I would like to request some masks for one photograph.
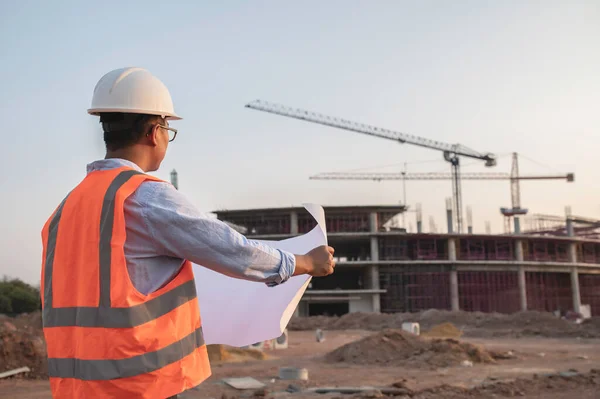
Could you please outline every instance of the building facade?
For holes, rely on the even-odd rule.
[[[522,310],[561,311],[573,310],[580,313],[582,305],[589,305],[593,315],[600,315],[600,240],[573,236],[555,237],[537,235],[409,234],[397,227],[395,221],[406,209],[401,206],[352,206],[348,207],[324,207],[329,242],[336,250],[337,267],[333,275],[312,280],[297,310],[298,316],[321,315],[339,315],[351,312],[414,312],[433,308],[438,309],[510,313]],[[272,240],[279,240],[306,233],[316,226],[316,222],[304,208],[283,208],[216,211],[217,217],[233,226],[249,238]]]

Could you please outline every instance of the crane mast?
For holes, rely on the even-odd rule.
[[[451,164],[454,205],[458,233],[462,232],[462,202],[461,185],[460,162],[459,157],[466,157],[485,161],[485,166],[491,167],[496,165],[496,156],[490,153],[481,153],[460,144],[450,144],[413,135],[329,116],[314,112],[257,100],[247,104],[245,107],[252,109],[333,127],[391,140],[404,144],[410,144],[443,152],[444,159]]]

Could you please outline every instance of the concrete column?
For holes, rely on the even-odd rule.
[[[523,244],[522,240],[517,240],[515,243],[515,258],[517,262],[523,262],[524,260]]]
[[[378,230],[378,217],[377,212],[371,212],[369,216],[369,220],[370,230],[372,232],[377,232]]]
[[[518,264],[518,285],[519,291],[520,305],[521,311],[527,311],[527,300],[526,281],[525,268],[522,262],[524,261],[523,244],[522,240],[517,240],[515,243],[515,257]]]
[[[367,274],[367,289],[380,289],[379,278],[379,266],[375,264],[370,266],[369,266]],[[374,236],[370,239],[371,249],[371,258],[372,262],[378,262],[379,258],[378,237]],[[380,314],[380,294],[372,294],[372,311]]]
[[[298,215],[296,211],[292,211],[290,215],[290,233],[293,234],[298,234]]]
[[[526,278],[525,272],[525,268],[522,264],[518,266],[518,284],[520,304],[521,311],[526,311],[528,306],[527,301]]]
[[[571,278],[571,282],[573,302],[573,310],[578,313],[582,312],[581,311],[581,304],[580,291],[578,275],[578,271],[577,267],[573,266],[570,273]]]
[[[370,239],[371,260],[374,262],[379,262],[379,258],[378,237],[374,236],[373,235]]]
[[[567,231],[567,235],[571,237],[574,236],[574,229],[573,220],[569,217],[567,217],[566,224]]]
[[[456,240],[453,238],[449,238],[448,241],[448,259],[451,261],[456,261],[457,259],[456,244]]]
[[[568,258],[570,263],[577,263],[577,246],[575,242],[571,242],[573,243],[569,243],[568,250]]]
[[[368,271],[369,280],[370,286],[369,284],[369,289],[373,289],[377,290],[380,289],[379,278],[379,267],[376,265],[370,265]],[[380,313],[381,309],[380,308],[380,294],[376,293],[372,295],[372,311],[376,313]]]
[[[576,266],[572,266],[570,273],[573,302],[573,309],[576,313],[581,311],[581,302],[579,281],[578,274],[578,270]],[[575,242],[569,243],[568,251],[569,263],[577,263],[577,247]]]
[[[460,311],[459,301],[458,278],[457,274],[457,270],[453,267],[453,268],[450,272],[450,285],[451,307],[451,311]]]
[[[573,307],[573,311],[580,313],[581,311],[581,302],[579,282],[578,275],[578,271],[577,266],[573,265],[570,272],[572,293]],[[570,242],[568,248],[568,254],[569,262],[574,264],[577,263],[577,246],[576,242]],[[574,228],[572,219],[568,217],[566,222],[567,226],[567,232],[568,236],[573,237],[574,235]]]
[[[513,218],[514,218],[514,231],[515,235],[517,235],[521,233],[520,225],[520,221],[519,217],[515,215]]]
[[[453,264],[450,271],[450,285],[451,307],[451,311],[456,311],[460,310],[459,301],[458,277],[457,273],[456,266]],[[448,240],[448,254],[449,260],[455,262],[457,258],[456,251],[456,241],[453,237]]]

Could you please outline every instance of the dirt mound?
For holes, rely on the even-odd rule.
[[[299,318],[292,318],[288,326],[288,330],[312,330],[317,328],[331,330],[350,330],[357,329],[380,330],[386,328],[401,328],[401,325],[405,320],[404,314],[387,314],[369,313],[355,312],[353,313],[348,313],[340,317],[315,316]]]
[[[10,321],[20,330],[26,330],[30,332],[36,333],[42,330],[43,326],[42,319],[42,314],[40,310],[36,312],[28,313],[24,313],[19,315]]]
[[[553,395],[560,392],[569,393],[568,397],[597,397],[589,394],[597,393],[600,388],[600,371],[592,370],[588,373],[569,376],[554,375],[530,378],[520,378],[510,381],[487,382],[479,386],[471,388],[443,385],[417,392],[411,392],[410,397],[414,399],[459,399],[466,398],[479,399],[495,397],[525,397],[534,396],[540,398]]]
[[[223,363],[240,362],[258,360],[264,360],[269,357],[263,352],[255,349],[240,348],[232,347],[225,345],[216,344],[212,345],[207,345],[208,356],[211,363]]]
[[[592,317],[592,318],[585,320],[584,320],[582,324],[583,324],[584,328],[595,329],[599,331],[600,331],[600,317]]]
[[[30,368],[31,372],[20,374],[12,378],[27,378],[31,379],[42,378],[47,378],[47,359],[45,342],[43,337],[41,312],[31,312],[33,313],[19,315],[13,318],[4,316],[0,319],[0,372],[7,371],[26,366]]]
[[[508,314],[438,310],[432,309],[417,313],[376,314],[372,313],[350,313],[340,317],[329,317],[321,316],[301,318],[293,318],[287,327],[291,330],[313,330],[317,328],[328,330],[364,329],[374,331],[380,331],[386,329],[400,329],[403,322],[418,322],[423,332],[437,325],[445,323],[451,323],[463,332],[464,336],[477,337],[500,337],[504,336],[517,337],[521,336],[566,337],[600,338],[600,318],[596,317],[579,324],[555,317],[552,313],[531,311]]]
[[[325,360],[329,362],[343,362],[355,364],[375,364],[385,366],[394,366],[405,365],[410,362],[411,367],[424,368],[433,368],[455,366],[466,360],[476,363],[491,363],[495,362],[491,354],[481,347],[451,339],[424,339],[401,330],[385,330],[336,349],[325,356]]]
[[[461,337],[463,333],[460,329],[457,328],[454,324],[450,323],[443,323],[433,327],[427,331],[421,333],[421,336],[429,338],[452,338],[457,339]]]
[[[33,334],[23,330],[15,329],[5,326],[10,322],[4,322],[0,327],[0,372],[8,371],[14,369],[27,366],[31,371],[27,373],[20,374],[15,378],[47,378],[47,362],[45,342],[41,336]]]

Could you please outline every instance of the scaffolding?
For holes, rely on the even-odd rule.
[[[569,262],[568,253],[568,243],[564,242],[557,242],[545,239],[547,240],[535,240],[523,242],[524,260],[528,261],[547,262],[551,261],[554,262]]]
[[[439,309],[450,310],[450,282],[448,269],[442,266],[422,265],[416,267],[380,267],[380,289],[385,289],[386,293],[381,295],[381,312],[385,313],[408,312],[416,312],[429,309]]]
[[[590,243],[583,243],[577,247],[577,252],[578,260],[584,263],[596,264],[599,260],[600,248],[600,244]]]
[[[479,237],[468,237],[466,238],[460,238],[458,248],[459,250],[457,256],[459,260],[486,260],[507,261],[514,260],[513,241],[501,237],[494,239]]]
[[[291,226],[289,214],[265,213],[257,213],[255,214],[247,214],[228,217],[224,222],[239,231],[244,231],[248,235],[262,235],[285,234],[289,234]]]
[[[488,260],[506,261],[514,260],[514,253],[513,242],[508,240],[488,240],[487,245],[487,250]]]
[[[328,233],[349,233],[370,232],[372,227],[371,224],[371,213],[368,209],[363,211],[343,212],[330,211],[326,213],[326,225]],[[375,231],[388,231],[396,226],[395,221],[399,213],[395,212],[381,211],[383,212],[376,212],[376,218],[377,222],[375,227]],[[317,225],[313,217],[305,211],[301,211],[298,216],[298,231],[302,234],[309,232]]]
[[[568,273],[544,272],[526,272],[527,305],[529,310],[548,311],[554,311],[558,310],[565,311],[573,308],[572,295],[570,276]]]
[[[379,248],[379,260],[410,260],[410,257],[408,244],[408,240],[398,240],[398,238],[386,237],[381,237],[378,242]]]
[[[485,241],[481,239],[465,239],[460,241],[460,248],[459,259],[476,260],[487,260]]]
[[[595,239],[600,240],[600,220],[581,217],[571,216],[563,217],[552,215],[534,214],[525,218],[526,229],[522,233],[532,235],[555,236],[572,236],[590,239]],[[569,232],[571,226],[572,231]]]
[[[459,301],[461,310],[468,311],[492,312],[505,313],[512,313],[520,310],[518,276],[516,272],[504,271],[458,271],[458,287],[460,294]]]
[[[600,315],[600,274],[579,274],[580,293],[581,297],[581,303],[590,305],[592,315]]]

